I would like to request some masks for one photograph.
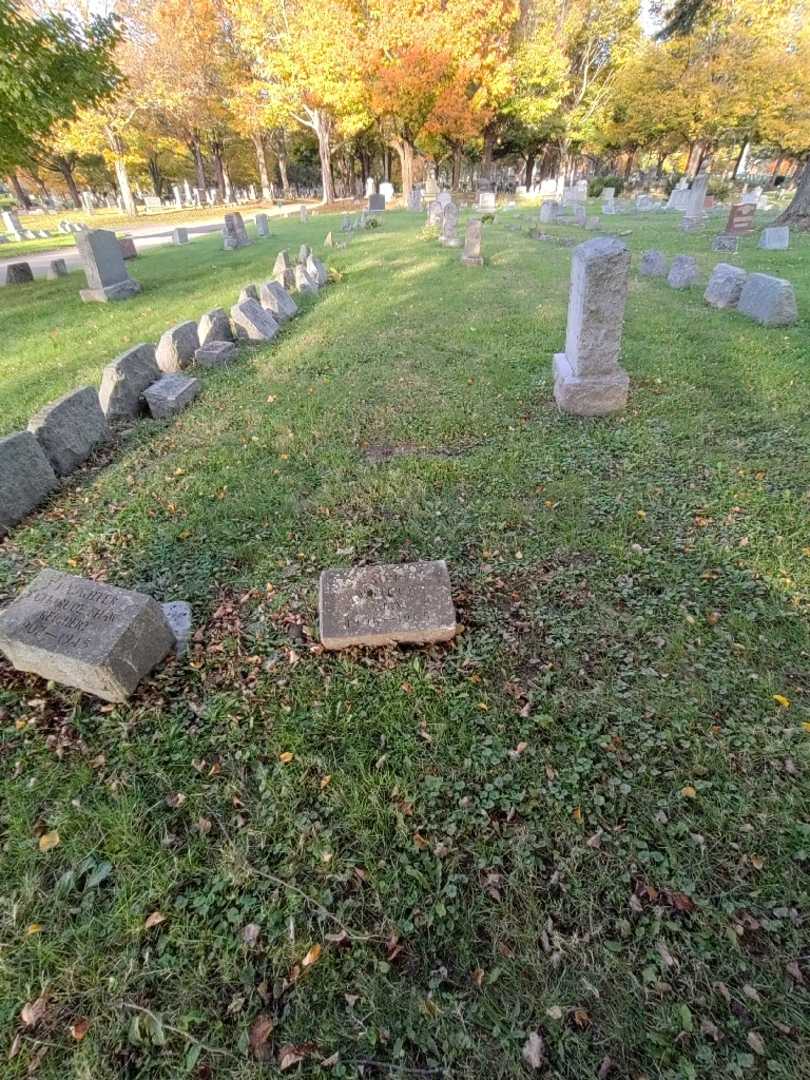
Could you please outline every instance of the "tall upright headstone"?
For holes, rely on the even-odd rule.
[[[459,219],[459,209],[451,199],[444,207],[442,217],[442,231],[439,239],[442,246],[451,247],[457,247],[461,245],[461,242],[457,235],[457,231]]]
[[[482,222],[477,219],[473,219],[467,224],[464,249],[461,259],[462,264],[468,266],[481,267],[485,263],[481,254],[482,228]]]
[[[142,291],[140,284],[129,275],[118,241],[114,233],[107,230],[97,229],[84,231],[76,234],[76,245],[82,260],[84,270],[87,280],[88,288],[80,291],[81,299],[86,302],[101,302],[125,300]]]
[[[556,354],[554,360],[555,398],[560,409],[573,415],[590,416],[606,415],[625,407],[630,379],[618,363],[629,277],[630,253],[625,244],[615,237],[599,237],[586,242],[573,249],[565,352]]]

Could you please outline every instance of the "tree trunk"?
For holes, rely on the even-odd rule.
[[[81,201],[78,189],[75,180],[73,163],[65,156],[60,155],[55,158],[54,163],[60,174],[63,177],[75,209],[81,209]]]
[[[189,145],[194,158],[196,175],[196,186],[201,193],[205,192],[206,188],[206,180],[204,163],[200,141],[196,133],[192,137]]]
[[[386,182],[390,182],[390,152],[388,146],[383,146],[383,180]]]
[[[266,155],[265,140],[263,131],[257,130],[251,135],[257,158],[259,175],[263,199],[267,200],[272,198]]]
[[[452,179],[451,186],[451,190],[456,191],[460,190],[462,157],[461,152],[461,147],[457,145],[453,150]]]
[[[335,198],[334,180],[332,173],[331,142],[332,119],[324,110],[311,110],[310,114],[312,118],[312,126],[318,140],[322,185],[322,200],[324,204],[334,202]]]
[[[163,178],[156,153],[149,156],[147,163],[154,194],[158,197],[162,197]]]
[[[124,205],[124,213],[135,218],[137,212],[131,188],[124,154],[125,148],[123,141],[117,133],[112,132],[108,129],[107,134],[109,145],[115,156],[114,165],[117,185]]]
[[[710,148],[708,144],[702,144],[700,153],[698,158],[696,171],[695,172],[695,176],[699,175],[703,170],[704,163],[710,155]]]
[[[738,155],[733,172],[733,179],[736,180],[746,171],[748,155],[750,148],[750,140],[745,140]]]
[[[486,179],[492,179],[492,174],[493,156],[495,141],[495,135],[494,130],[491,126],[487,126],[484,131],[484,135],[483,152],[481,166],[481,176]]]
[[[210,145],[210,152],[214,167],[214,175],[220,201],[225,201],[227,192],[227,187],[225,179],[225,173],[222,156],[222,144],[217,141],[212,141]]]
[[[289,185],[287,169],[287,156],[283,153],[277,154],[278,166],[282,190],[283,194],[286,195],[289,191]]]
[[[790,204],[778,219],[779,224],[789,225],[804,230],[810,230],[810,158],[807,158],[804,163],[803,170],[799,178],[796,191]]]
[[[15,171],[10,174],[8,178],[11,187],[14,193],[19,208],[23,210],[30,210],[32,204],[27,194],[24,190]]]
[[[624,178],[629,179],[634,165],[636,150],[631,148],[627,155],[624,172]]]
[[[527,154],[524,173],[524,185],[527,189],[531,188],[535,164],[536,156],[534,151],[529,151]]]
[[[397,153],[400,161],[402,179],[403,201],[407,206],[413,187],[414,146],[404,138],[398,138],[392,141],[393,147]]]

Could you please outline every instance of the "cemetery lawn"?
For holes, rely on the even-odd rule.
[[[204,395],[174,423],[137,422],[0,547],[0,602],[10,598],[45,565],[193,604],[196,635],[189,657],[163,665],[126,706],[111,706],[0,667],[0,1015],[4,1078],[250,1078],[276,1076],[658,1078],[807,1076],[809,1043],[810,682],[808,506],[810,237],[793,236],[789,252],[761,252],[746,238],[738,260],[709,253],[711,229],[684,237],[666,215],[617,215],[635,255],[622,362],[631,374],[630,406],[622,417],[588,422],[558,415],[551,396],[551,355],[563,345],[570,251],[506,229],[509,213],[484,228],[485,270],[465,269],[406,213],[388,213],[383,230],[361,234],[345,251],[318,246],[339,217],[273,224],[274,238],[228,255],[215,237],[150,252],[128,266],[145,291],[127,304],[81,305],[81,275],[1,291],[3,433],[25,424],[33,409],[98,374],[124,348],[215,305],[231,306],[241,285],[269,275],[278,247],[312,243],[337,278],[274,342],[225,371],[203,373]],[[323,654],[316,631],[318,573],[323,567],[446,557],[463,632],[448,646]],[[793,280],[802,320],[793,328],[764,330],[736,314],[704,308],[701,288],[682,293],[636,275],[642,249],[696,254],[704,275],[721,258]]]

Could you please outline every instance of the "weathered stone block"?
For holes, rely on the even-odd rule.
[[[158,343],[156,353],[157,364],[162,371],[170,373],[181,371],[191,363],[197,350],[200,346],[197,325],[194,321],[188,320],[173,327],[164,332]]]
[[[686,289],[696,282],[698,278],[698,270],[697,263],[694,257],[686,255],[678,255],[673,260],[667,279],[669,286],[676,289]]]
[[[228,314],[223,308],[217,308],[205,313],[201,318],[198,324],[198,336],[201,347],[213,341],[233,341],[233,335]]]
[[[624,408],[627,402],[629,389],[629,375],[617,364],[613,370],[599,375],[579,376],[574,373],[565,353],[559,353],[554,356],[553,368],[555,400],[561,411],[574,415],[587,417],[608,415]]]
[[[705,302],[711,306],[718,309],[735,308],[739,300],[747,277],[746,270],[724,263],[719,263],[714,268],[710,277],[704,296]]]
[[[6,269],[6,285],[18,285],[33,282],[34,278],[29,262],[20,262],[9,264]]]
[[[0,439],[0,537],[44,501],[57,485],[56,475],[36,437],[29,431],[15,433]]]
[[[788,226],[773,226],[764,228],[760,236],[759,247],[766,250],[785,250],[789,248],[790,231]]]
[[[234,305],[231,310],[231,318],[233,329],[238,339],[256,342],[271,340],[279,333],[279,325],[269,312],[265,310],[257,300],[250,299],[240,304]]]
[[[641,262],[639,268],[639,272],[641,276],[650,277],[663,277],[667,275],[669,267],[667,258],[663,252],[656,250],[647,250],[642,255]]]
[[[150,385],[143,393],[153,419],[163,419],[168,418],[182,411],[201,392],[201,385],[198,379],[177,373],[165,374],[158,380]]]
[[[259,293],[257,285],[252,283],[244,286],[240,291],[237,303],[241,304],[250,299],[259,301]]]
[[[760,273],[751,273],[744,284],[737,307],[739,311],[765,326],[785,326],[796,322],[798,315],[795,294],[792,284],[788,281],[777,277]]]
[[[310,254],[307,259],[305,264],[305,268],[309,276],[315,281],[319,288],[325,286],[328,282],[328,272],[324,263],[312,254]]]
[[[256,237],[264,238],[270,235],[268,215],[264,213],[257,213],[255,216]]]
[[[311,254],[311,249],[307,244],[302,244],[299,249],[298,257],[297,261],[299,265],[306,265],[307,261]]]
[[[719,252],[736,254],[738,250],[738,237],[735,235],[721,234],[713,238],[711,249],[714,252]]]
[[[263,307],[269,311],[277,323],[283,323],[297,314],[298,308],[291,296],[277,281],[268,281],[261,286],[260,295],[260,301]]]
[[[481,254],[482,238],[482,224],[480,220],[474,219],[469,222],[466,227],[464,250],[461,257],[461,264],[472,267],[481,267],[485,264]]]
[[[137,250],[135,246],[135,242],[133,238],[128,236],[118,238],[119,245],[123,259],[126,261],[137,257]]]
[[[47,272],[47,280],[55,280],[62,277],[67,276],[68,272],[65,260],[63,259],[54,259],[50,261]]]
[[[144,390],[161,376],[161,372],[156,361],[155,346],[142,343],[122,354],[103,369],[99,397],[102,409],[109,420],[135,416],[142,410]]]
[[[554,223],[560,215],[560,208],[559,203],[555,200],[548,199],[544,200],[540,208],[539,218],[540,224]]]
[[[294,270],[287,250],[283,250],[278,253],[273,268],[273,277],[284,289],[289,290],[294,289],[296,284]]]
[[[237,346],[231,341],[219,341],[213,340],[202,346],[195,352],[194,364],[203,368],[214,368],[226,365],[236,358],[238,354]]]
[[[189,240],[188,232],[187,228],[178,227],[173,230],[172,237],[172,243],[177,246],[187,244]]]
[[[446,562],[440,560],[413,563],[326,570],[321,574],[319,606],[321,642],[328,649],[341,649],[354,645],[382,646],[397,642],[422,644],[450,640],[456,634],[456,617]]]
[[[160,606],[165,618],[176,640],[175,650],[177,657],[181,657],[187,653],[190,642],[192,627],[192,609],[190,604],[184,601],[163,602]]]
[[[100,404],[98,393],[95,388],[88,386],[69,393],[38,411],[30,420],[27,428],[37,439],[57,475],[68,475],[90,456],[94,448],[105,441],[109,434],[108,424]]]
[[[101,302],[126,299],[141,291],[141,285],[130,277],[126,268],[119,243],[114,233],[108,230],[98,229],[77,232],[76,245],[83,262],[88,288],[79,292],[83,301],[88,302],[96,301]]]
[[[310,277],[304,266],[297,264],[294,271],[295,287],[297,291],[303,294],[316,294],[318,290],[317,282]]]
[[[0,647],[15,668],[73,687],[108,701],[122,702],[134,691],[139,681],[155,667],[175,646],[175,637],[158,603],[148,596],[46,568],[42,571],[26,590],[0,614]]]

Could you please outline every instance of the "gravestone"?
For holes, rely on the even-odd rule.
[[[478,192],[478,199],[477,203],[478,209],[486,211],[494,211],[496,208],[496,193],[492,191],[483,190]]]
[[[45,500],[57,485],[57,478],[47,457],[35,436],[29,431],[22,431],[0,438],[0,538]]]
[[[766,250],[785,250],[789,248],[790,233],[788,226],[774,226],[763,229],[760,237],[758,248]]]
[[[311,254],[311,249],[307,244],[302,244],[299,249],[298,257],[297,261],[299,265],[305,265]]]
[[[684,289],[689,287],[698,280],[698,270],[697,263],[694,257],[686,255],[678,255],[673,258],[667,281],[671,288]]]
[[[428,206],[427,221],[428,226],[437,227],[441,227],[443,212],[443,206],[436,199]]]
[[[384,211],[386,207],[386,201],[384,195],[377,193],[368,196],[368,206],[367,208],[370,213],[375,213]]]
[[[618,362],[629,276],[630,252],[620,240],[612,237],[599,237],[586,242],[573,249],[565,352],[556,354],[553,365],[555,400],[562,411],[581,416],[605,415],[625,407],[630,379]]]
[[[670,194],[665,209],[672,210],[685,211],[689,200],[689,189],[687,180],[683,177]]]
[[[446,206],[452,202],[452,196],[449,191],[443,190],[437,194],[435,200],[443,210]]]
[[[748,275],[745,270],[726,263],[719,263],[714,267],[704,294],[704,299],[707,304],[718,309],[736,308]]]
[[[65,260],[63,259],[52,259],[49,264],[47,274],[47,278],[50,280],[55,280],[61,277],[67,276],[68,272]]]
[[[586,206],[582,203],[575,202],[572,206],[572,211],[574,223],[575,224],[581,227],[585,227],[587,220],[587,213]]]
[[[181,371],[191,363],[200,344],[196,322],[188,320],[174,326],[164,332],[159,340],[156,351],[156,358],[158,366],[162,372],[172,373]]]
[[[137,252],[133,238],[128,236],[118,238],[119,245],[123,259],[126,261],[137,257]]]
[[[6,285],[19,285],[33,282],[34,278],[29,262],[20,262],[9,264],[6,269]]]
[[[738,250],[738,237],[734,235],[728,235],[722,234],[713,238],[711,250],[715,252],[733,253],[736,254]]]
[[[756,209],[763,194],[763,188],[758,186],[746,192],[741,197],[741,202],[745,204],[753,205]]]
[[[2,220],[4,230],[9,233],[14,241],[19,241],[23,239],[23,231],[18,214],[15,211],[7,210],[2,212]]]
[[[225,250],[234,250],[247,245],[251,243],[246,231],[243,219],[239,212],[233,212],[224,214],[223,237],[224,246]]]
[[[585,228],[590,231],[595,231],[600,228],[601,220],[597,214],[593,216],[588,216],[585,224]]]
[[[185,244],[189,242],[188,229],[181,227],[173,229],[172,238],[172,243],[177,246]]]
[[[145,195],[143,198],[144,206],[147,211],[158,211],[162,209],[162,201],[160,197],[152,195]]]
[[[271,340],[279,333],[279,325],[269,312],[265,310],[257,300],[250,299],[242,303],[234,305],[231,309],[231,322],[237,339],[250,342],[261,342]]]
[[[302,294],[316,294],[318,291],[318,284],[308,273],[305,266],[297,264],[294,269],[295,289]]]
[[[382,181],[379,186],[379,194],[383,196],[386,204],[394,199],[394,189],[393,184],[388,181]]]
[[[249,283],[241,288],[238,298],[237,303],[242,303],[249,299],[259,300],[259,293],[257,285],[253,283]]]
[[[705,201],[709,178],[708,174],[702,173],[693,180],[686,202],[684,216],[681,223],[681,227],[685,232],[699,227],[703,224],[705,217]]]
[[[263,307],[270,312],[276,322],[283,323],[298,314],[298,308],[291,296],[277,281],[268,281],[261,286],[260,293],[260,301]]]
[[[261,238],[265,238],[270,235],[268,214],[262,213],[257,213],[255,216],[256,235]]]
[[[212,341],[220,341],[229,342],[233,340],[233,335],[228,314],[223,308],[217,308],[205,313],[199,321],[197,330],[201,348]]]
[[[70,474],[89,457],[95,447],[104,442],[109,436],[107,421],[101,407],[98,393],[94,387],[87,386],[69,393],[39,410],[29,421],[28,429],[37,439],[56,474],[62,476]]]
[[[321,573],[319,593],[319,625],[321,642],[326,649],[337,650],[356,645],[379,647],[397,643],[424,644],[451,640],[457,632],[456,616],[447,566],[444,560],[326,570]]]
[[[292,264],[287,250],[283,250],[278,253],[273,268],[273,278],[284,288],[288,290],[295,288],[295,276]]]
[[[747,235],[753,232],[756,208],[754,204],[742,202],[733,205],[730,209],[725,229],[725,234],[731,236]]]
[[[306,206],[302,204],[299,210],[299,216],[301,223],[306,223],[309,217],[309,213]]]
[[[556,200],[550,199],[545,199],[540,207],[539,220],[541,224],[553,223],[557,221],[560,213],[560,205]]]
[[[640,263],[639,272],[641,276],[650,277],[662,277],[667,275],[669,267],[667,258],[663,252],[652,249],[644,252]]]
[[[305,268],[309,276],[316,282],[319,287],[324,287],[328,282],[328,272],[322,261],[310,253],[305,264]]]
[[[442,246],[451,247],[457,247],[461,245],[461,242],[457,235],[457,231],[459,218],[459,209],[452,200],[443,207],[442,222],[442,230],[439,240]]]
[[[602,212],[605,214],[613,214],[616,212],[615,193],[615,188],[611,187],[604,187],[601,194],[602,202]]]
[[[365,191],[366,197],[370,197],[372,195],[376,193],[376,183],[373,177],[370,176],[366,178],[365,187]]]
[[[153,419],[163,419],[168,418],[182,411],[201,392],[201,385],[198,379],[177,373],[165,374],[158,380],[150,385],[144,392],[145,399]]]
[[[421,189],[417,187],[413,187],[408,197],[407,206],[409,211],[420,212],[423,207],[423,194]]]
[[[122,354],[103,369],[99,397],[102,409],[109,421],[136,416],[143,409],[143,394],[147,387],[159,378],[161,373],[156,361],[155,347],[151,344],[142,343]]]
[[[322,245],[327,248],[334,248],[335,244],[332,232],[330,230],[326,236]]]
[[[0,647],[16,670],[35,673],[43,678],[74,687],[107,701],[122,702],[134,691],[137,685],[175,646],[175,638],[158,603],[148,596],[46,568],[0,615]]]
[[[796,323],[798,316],[795,294],[792,284],[787,280],[761,273],[751,273],[743,287],[736,309],[764,326],[785,326]]]
[[[113,232],[101,229],[86,231],[76,235],[76,245],[82,260],[88,288],[80,291],[80,297],[85,302],[101,302],[125,300],[141,291],[141,285],[129,276],[117,238]]]
[[[222,366],[235,359],[238,354],[237,346],[231,341],[213,339],[202,345],[196,352],[194,358],[194,364],[203,368],[214,368]]]
[[[461,259],[462,264],[466,266],[481,267],[485,264],[481,254],[482,232],[482,224],[480,220],[472,220],[467,224],[464,249]]]

